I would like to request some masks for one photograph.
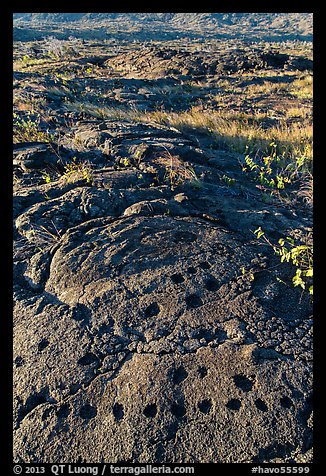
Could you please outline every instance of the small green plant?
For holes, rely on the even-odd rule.
[[[292,181],[294,176],[292,171],[285,164],[285,159],[284,154],[278,156],[277,149],[277,144],[274,142],[270,142],[270,153],[262,157],[258,157],[252,158],[249,153],[245,156],[244,163],[242,166],[242,171],[245,172],[249,171],[254,180],[264,186],[273,189],[284,189],[286,184],[290,184]],[[246,148],[248,151],[248,146]],[[296,170],[298,169],[298,164]]]
[[[44,170],[40,172],[42,173],[41,174],[43,178],[45,181],[45,183],[50,183],[51,181],[51,177],[49,173],[45,170]]]
[[[85,180],[88,185],[93,185],[93,176],[91,164],[88,162],[77,161],[79,160],[75,157],[74,157],[71,162],[64,166],[64,177],[69,181],[75,182],[79,180]]]
[[[244,276],[248,276],[249,280],[250,281],[254,281],[255,277],[253,272],[251,268],[248,272],[245,268],[246,267],[242,267],[241,270],[241,275]]]
[[[258,239],[263,238],[268,245],[272,247],[276,255],[280,257],[281,263],[286,262],[291,263],[296,267],[296,271],[291,281],[296,288],[298,286],[305,290],[308,287],[309,294],[313,295],[313,285],[311,281],[313,277],[313,257],[312,234],[308,233],[305,237],[303,243],[296,244],[293,238],[288,236],[284,240],[283,238],[279,239],[277,244],[273,244],[265,234],[265,233],[260,227],[254,231],[254,233]]]
[[[119,160],[121,161],[120,162],[123,166],[128,167],[132,164],[131,163],[129,159],[127,158],[123,158]]]
[[[236,181],[235,179],[228,176],[224,174],[221,178],[221,180],[225,182],[228,186],[232,186],[234,185]]]
[[[53,138],[49,131],[42,131],[40,128],[41,117],[40,114],[34,115],[29,111],[24,118],[16,113],[13,114],[14,123],[13,121],[13,140],[15,143],[20,142],[38,141],[41,142],[52,142]]]
[[[28,55],[24,55],[22,59],[22,60],[24,63],[25,64],[29,64],[30,60],[30,57]]]

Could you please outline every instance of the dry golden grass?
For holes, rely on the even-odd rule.
[[[194,131],[205,134],[211,137],[212,141],[218,146],[227,148],[240,153],[244,153],[247,146],[263,153],[267,153],[271,142],[277,142],[279,149],[279,153],[284,154],[289,157],[290,160],[302,158],[308,163],[312,160],[313,153],[312,146],[312,142],[313,132],[312,125],[309,121],[303,122],[293,122],[289,124],[284,120],[280,120],[278,124],[267,128],[263,126],[263,120],[269,119],[267,114],[260,114],[254,115],[224,111],[220,111],[204,110],[199,107],[194,107],[187,111],[178,113],[172,112],[157,111],[146,114],[146,118],[152,121],[168,125],[173,127],[182,131]]]
[[[64,106],[64,109],[68,111],[87,114],[99,119],[113,119],[118,120],[129,119],[133,119],[133,111],[126,108],[116,108],[104,106],[100,106],[89,102],[73,101],[67,101]]]
[[[313,95],[313,76],[309,74],[301,77],[295,80],[291,85],[291,94],[298,98],[299,99],[312,99]]]
[[[300,118],[305,119],[311,117],[312,113],[311,108],[303,107],[298,107],[290,107],[285,110],[285,116],[289,118]]]
[[[278,82],[276,83],[266,80],[261,84],[254,84],[247,86],[246,91],[246,95],[249,96],[265,95],[278,94],[283,94],[289,91],[290,88],[288,83],[286,83]]]
[[[139,111],[135,108],[113,108],[85,102],[76,101],[74,102],[66,102],[64,106],[66,110],[87,114],[100,119],[129,120],[136,122],[152,122],[169,126],[184,132],[195,132],[209,137],[214,146],[231,150],[240,153],[245,153],[249,147],[252,151],[263,153],[269,152],[271,142],[277,143],[279,153],[287,157],[289,161],[301,162],[306,165],[308,169],[311,168],[313,153],[313,128],[311,120],[304,117],[310,113],[300,109],[287,113],[284,119],[280,119],[276,124],[268,124],[269,117],[268,113],[259,113],[253,114],[223,110],[204,109],[200,106],[194,106],[185,112],[173,112],[162,110],[150,112]],[[288,122],[287,117],[295,117],[299,116],[297,121]]]

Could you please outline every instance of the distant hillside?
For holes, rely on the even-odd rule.
[[[91,28],[114,25],[118,28],[141,28],[145,30],[168,31],[189,32],[189,31],[216,36],[245,37],[249,39],[295,39],[311,41],[313,33],[313,13],[14,13],[14,26],[19,27],[37,28],[41,25],[61,25],[73,24],[74,26]]]

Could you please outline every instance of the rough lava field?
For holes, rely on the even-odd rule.
[[[312,232],[312,205],[307,190],[310,162],[291,170],[291,161],[277,165],[264,181],[256,173],[259,155],[273,157],[268,148],[274,140],[285,158],[295,152],[293,135],[270,138],[274,130],[307,131],[312,121],[312,99],[308,92],[313,65],[310,41],[277,42],[188,38],[135,41],[131,39],[59,39],[14,40],[14,133],[13,156],[14,186],[14,462],[78,462],[181,463],[312,462],[312,298],[305,288],[291,284],[296,267],[278,257],[270,245],[252,233],[260,227],[272,243],[289,236],[299,241]],[[289,179],[284,188],[272,186],[268,179],[282,173]],[[250,127],[261,135],[253,139],[246,135]],[[235,132],[229,124],[246,124]],[[247,153],[257,165],[251,171]]]

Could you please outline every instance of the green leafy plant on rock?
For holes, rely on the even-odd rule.
[[[236,179],[233,178],[228,176],[229,175],[224,174],[220,179],[221,181],[225,182],[227,186],[232,186],[236,183]]]
[[[40,126],[41,119],[40,115],[34,116],[29,111],[25,117],[20,116],[16,113],[13,114],[13,139],[14,143],[35,141],[42,142],[49,142],[53,140],[53,138],[49,131],[41,131]]]
[[[89,185],[93,185],[93,174],[91,164],[88,162],[77,161],[79,160],[75,157],[74,157],[71,162],[64,166],[64,178],[72,182],[76,182],[80,180],[84,180]]]
[[[270,142],[270,151],[268,154],[261,157],[257,156],[253,158],[249,152],[245,157],[244,162],[242,165],[242,172],[249,172],[254,181],[258,182],[262,185],[271,189],[284,189],[288,183],[290,185],[297,175],[299,168],[304,164],[300,162],[296,162],[295,164],[287,163],[284,154],[279,155],[277,151],[277,144],[274,142]]]
[[[313,256],[312,233],[308,233],[304,238],[302,243],[297,244],[293,238],[288,236],[284,240],[284,238],[279,239],[277,244],[273,244],[265,234],[265,233],[260,227],[254,231],[254,233],[258,239],[263,238],[266,243],[273,248],[275,254],[279,256],[282,264],[284,262],[291,263],[295,266],[296,271],[292,278],[292,282],[294,287],[298,286],[305,290],[308,289],[309,294],[313,295],[313,286],[312,282],[313,274]]]
[[[51,183],[51,177],[48,171],[44,170],[40,172],[42,173],[41,174],[46,184],[47,183]]]

